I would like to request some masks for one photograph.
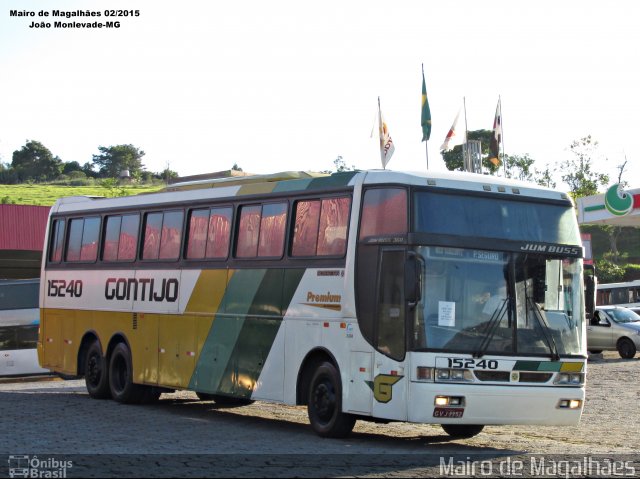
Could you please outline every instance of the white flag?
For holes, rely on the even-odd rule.
[[[456,116],[452,126],[446,136],[445,140],[440,149],[442,151],[448,151],[454,148],[454,146],[464,144],[466,141],[466,136],[464,130],[459,131],[457,125],[460,113],[460,109]]]
[[[393,142],[389,134],[387,126],[382,115],[380,105],[380,101],[378,97],[379,109],[379,129],[380,145],[381,161],[384,170],[395,150]]]

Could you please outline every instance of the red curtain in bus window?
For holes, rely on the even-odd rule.
[[[247,258],[256,257],[257,253],[258,241],[261,213],[261,205],[243,207],[241,211],[236,253],[239,258]]]
[[[321,256],[342,255],[346,252],[347,229],[349,216],[350,204],[350,198],[346,197],[342,198],[334,198],[322,200],[317,249],[317,255]]]
[[[176,260],[180,255],[180,251],[183,213],[182,211],[164,212],[164,217],[160,244],[159,259],[167,259]]]
[[[120,233],[118,251],[118,261],[133,261],[136,257],[139,226],[140,219],[139,215],[127,215],[122,217],[122,223]]]
[[[209,209],[193,210],[190,217],[189,225],[187,249],[186,257],[189,259],[204,259],[207,240],[207,230],[209,214]]]
[[[295,223],[292,247],[292,256],[315,256],[317,245],[321,203],[318,199],[314,201],[299,201],[296,205]]]
[[[105,219],[105,231],[102,258],[105,261],[117,261],[118,257],[118,246],[122,216],[110,216]]]
[[[281,257],[283,252],[286,224],[287,203],[280,203],[278,204],[267,204],[263,206],[260,230],[258,252],[258,257]]]
[[[143,246],[142,259],[157,259],[160,245],[160,234],[162,225],[163,213],[151,213],[146,216],[144,243]]]
[[[53,262],[60,262],[62,259],[62,248],[63,242],[64,224],[64,220],[56,220],[54,223],[54,231],[52,239],[52,243],[50,261]]]
[[[206,258],[213,259],[223,259],[227,257],[230,243],[231,220],[232,216],[232,208],[212,208],[210,214],[206,250]]]
[[[360,229],[360,240],[369,236],[401,234],[407,234],[407,199],[406,190],[398,188],[382,188],[366,190],[364,198]]]
[[[70,222],[68,239],[65,259],[68,261],[80,261],[80,253],[82,241],[82,232],[84,219],[80,218],[81,219],[72,219]]]
[[[80,256],[80,261],[95,261],[97,257],[97,251],[100,223],[100,218],[85,218]]]

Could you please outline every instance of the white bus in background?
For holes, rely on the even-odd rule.
[[[17,376],[50,373],[47,369],[41,368],[38,363],[37,352],[37,346],[39,322],[39,279],[27,279],[25,280],[0,280],[0,376]]]
[[[598,284],[597,289],[597,297],[596,302],[597,306],[616,306],[629,308],[640,314],[640,280],[634,280],[636,281],[602,284]]]

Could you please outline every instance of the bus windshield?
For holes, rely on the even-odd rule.
[[[542,242],[570,245],[580,245],[581,241],[574,210],[570,205],[526,202],[510,200],[505,198],[498,201],[494,198],[474,197],[420,191],[415,194],[414,201],[415,214],[414,221],[414,232],[430,233],[471,237],[496,238],[511,240]]]
[[[441,247],[420,246],[415,248],[422,265],[422,298],[415,308],[413,339],[415,350],[438,350],[474,354],[543,355],[553,357],[582,354],[583,304],[581,279],[582,260],[574,258],[550,258],[542,255]]]

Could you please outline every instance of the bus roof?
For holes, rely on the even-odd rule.
[[[163,191],[134,196],[110,198],[88,197],[69,197],[59,199],[52,208],[51,213],[96,210],[110,208],[123,208],[168,203],[174,201],[176,193],[180,193],[181,201],[188,203],[192,201],[262,194],[272,194],[345,188],[355,185],[359,180],[365,184],[400,184],[483,192],[491,192],[512,196],[540,198],[569,201],[569,197],[563,193],[531,183],[491,176],[460,172],[405,172],[386,170],[367,170],[365,171],[352,171],[330,174],[291,171],[271,174],[210,179],[173,184],[166,187]]]

